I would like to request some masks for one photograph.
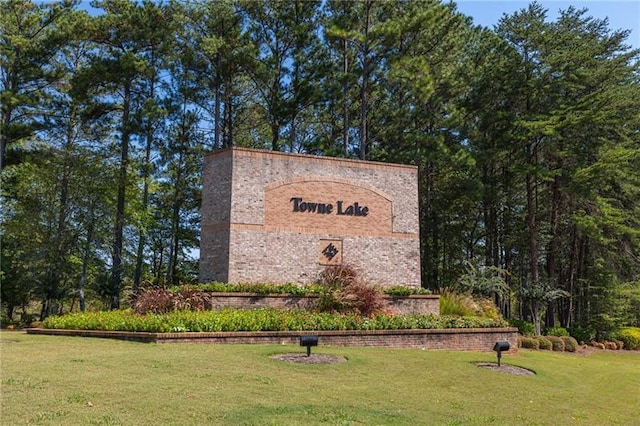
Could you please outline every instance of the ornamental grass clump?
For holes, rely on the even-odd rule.
[[[319,284],[323,289],[317,302],[316,308],[322,312],[352,312],[369,317],[379,312],[381,312],[384,306],[384,301],[380,289],[370,285],[360,278],[357,269],[349,265],[342,265],[338,266],[328,266],[321,273],[319,277]]]
[[[440,298],[440,311],[441,315],[465,316],[475,316],[496,319],[500,319],[501,316],[494,302],[488,298],[476,296],[467,292],[462,293],[447,289],[441,291]]]
[[[156,314],[161,314],[168,313],[174,310],[184,310],[199,311],[211,309],[211,302],[207,294],[199,290],[187,287],[185,287],[176,292],[160,289],[149,289],[144,291],[138,295],[132,305],[133,311],[139,314],[145,314],[149,313]]]

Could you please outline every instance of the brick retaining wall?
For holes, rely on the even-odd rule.
[[[206,343],[229,344],[283,344],[298,345],[300,335],[319,335],[319,345],[336,346],[403,348],[416,348],[434,350],[478,351],[492,351],[495,341],[508,341],[512,352],[517,352],[517,328],[491,328],[487,329],[450,329],[416,330],[328,331],[244,332],[156,333],[80,330],[26,329],[27,334],[93,337],[161,343]]]
[[[309,309],[314,307],[318,297],[314,295],[300,296],[285,294],[277,294],[263,295],[251,293],[210,293],[210,298],[213,309],[221,309],[227,307],[242,309],[253,309],[267,307],[271,308],[288,309],[294,308],[299,309]],[[415,295],[403,297],[391,296],[386,295],[383,300],[385,304],[384,309],[391,311],[396,314],[439,314],[439,295]]]

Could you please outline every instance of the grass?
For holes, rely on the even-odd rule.
[[[348,362],[328,365],[297,365],[269,359],[270,354],[305,351],[297,346],[258,345],[150,344],[90,338],[43,336],[4,331],[0,333],[1,424],[86,425],[314,424],[344,425],[403,424],[456,425],[481,424],[637,424],[640,353],[624,351],[595,353],[587,356],[574,354],[522,350],[516,355],[503,355],[503,362],[537,371],[537,376],[514,376],[476,367],[473,362],[495,362],[494,353],[431,351],[366,348],[318,347],[313,352],[346,356]]]

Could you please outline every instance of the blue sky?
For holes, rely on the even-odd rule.
[[[608,18],[610,29],[619,29],[632,30],[626,42],[634,48],[640,48],[640,0],[582,0],[578,1],[554,0],[537,0],[548,12],[548,20],[555,20],[558,10],[566,10],[570,5],[580,9],[588,8],[587,16],[601,19]],[[509,14],[527,7],[531,1],[524,0],[454,0],[460,12],[473,18],[475,24],[491,28],[498,23],[503,14]]]

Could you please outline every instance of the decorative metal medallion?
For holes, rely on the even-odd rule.
[[[320,246],[319,261],[320,265],[330,266],[331,265],[342,265],[342,240],[320,240]]]

